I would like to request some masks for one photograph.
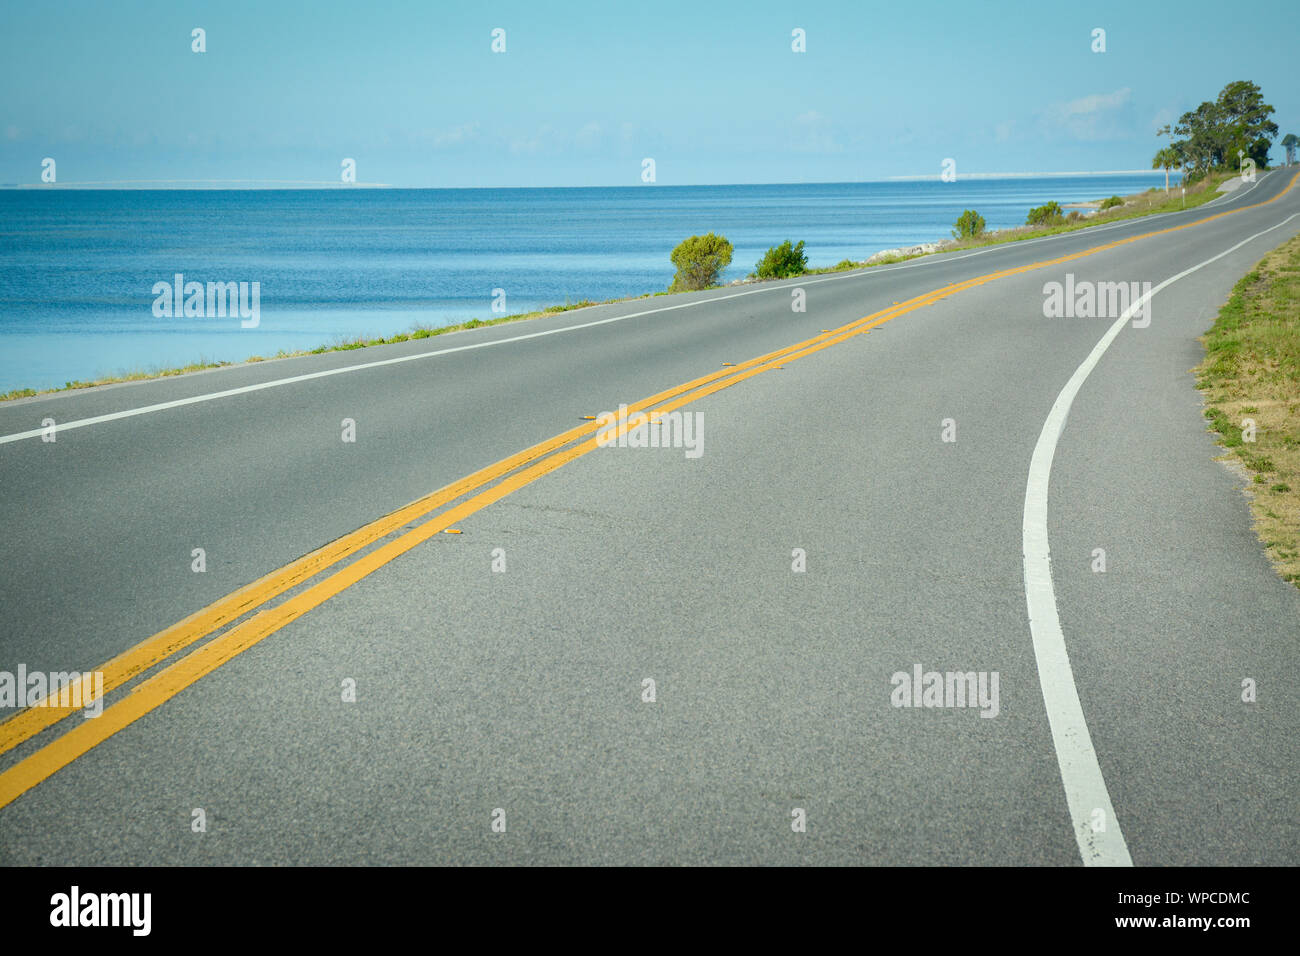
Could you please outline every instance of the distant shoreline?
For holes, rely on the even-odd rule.
[[[293,180],[141,180],[38,183],[0,183],[0,191],[133,191],[213,191],[318,190],[322,191],[353,190],[458,190],[631,189],[686,189],[766,186],[775,187],[816,185],[837,186],[931,182],[943,181],[939,175],[894,176],[868,180],[730,183],[632,184],[527,186],[523,185],[417,186],[376,183]],[[1000,181],[1024,179],[1091,178],[1133,176],[1163,178],[1160,170],[1105,170],[1088,172],[964,173],[958,175],[958,181]]]

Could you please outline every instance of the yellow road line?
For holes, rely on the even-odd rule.
[[[80,724],[0,774],[0,808],[248,648],[453,524],[598,447],[594,437],[543,459],[369,553],[274,608],[260,612],[147,679],[95,719]],[[597,429],[585,424],[532,447],[419,500],[267,576],[142,643],[104,666],[106,689],[109,681],[107,670],[112,666],[119,685],[125,672],[135,673],[194,640],[193,629],[219,617],[237,607],[251,610],[250,597],[275,588],[284,580],[303,581],[365,545],[356,545],[327,564],[321,563],[345,541],[354,544],[364,538],[367,544],[436,509],[435,498],[444,503]],[[771,369],[849,340],[863,331],[958,292],[1003,278],[1085,257],[1149,237],[1173,232],[1277,201],[1296,185],[1300,172],[1276,196],[1262,202],[1176,226],[1122,239],[1052,259],[1004,270],[941,287],[818,336],[743,363],[732,373],[715,372],[632,405],[628,410],[641,410],[669,398],[655,413],[664,414]],[[0,732],[26,714],[55,712],[57,708],[32,708],[0,726]]]
[[[277,606],[254,615],[185,656],[131,690],[122,700],[105,709],[99,718],[84,721],[0,775],[0,808],[133,722],[142,717],[229,660],[443,530],[573,460],[601,447],[594,437],[549,456],[385,544]],[[809,345],[790,358],[777,357],[669,402],[657,410],[667,413],[768,369],[778,361],[791,361],[850,339],[860,323],[854,322],[854,329]],[[885,322],[902,311],[893,307],[874,322]],[[620,426],[614,437],[631,429],[631,421]],[[915,299],[911,309],[925,303]]]
[[[465,494],[598,429],[598,422],[576,427],[489,466],[413,502],[270,573],[132,647],[94,670],[103,673],[103,690],[106,694],[171,656],[388,535]],[[81,709],[49,705],[49,695],[40,702],[0,721],[0,755],[66,717]],[[674,387],[630,406],[628,411],[639,411],[734,372],[718,371]],[[765,359],[797,349],[801,342],[734,367],[737,372]]]

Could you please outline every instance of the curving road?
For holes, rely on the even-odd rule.
[[[1241,482],[1218,463],[1189,370],[1202,358],[1198,341],[1236,281],[1271,248],[1300,232],[1300,188],[1283,169],[1198,210],[862,271],[628,302],[365,351],[333,353],[13,402],[0,406],[0,672],[102,670],[112,690],[95,720],[37,707],[0,724],[0,864],[392,863],[1289,864],[1297,860],[1300,716],[1292,687],[1300,593],[1274,575],[1252,530]],[[695,416],[699,449],[595,447],[596,415],[654,398],[654,408]],[[1045,283],[1150,283],[1149,317],[1044,318]],[[911,699],[916,670],[996,676],[996,700]]]

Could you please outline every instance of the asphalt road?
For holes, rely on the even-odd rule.
[[[1139,865],[1296,863],[1300,716],[1293,687],[1300,593],[1274,575],[1252,530],[1241,481],[1218,463],[1191,374],[1204,333],[1234,283],[1269,250],[1300,231],[1300,191],[1281,170],[1200,210],[874,269],[606,306],[392,346],[314,356],[0,405],[0,672],[90,670],[236,590],[428,493],[608,411],[811,338],[936,289],[948,295],[682,406],[702,419],[703,449],[598,448],[453,521],[460,534],[433,535],[270,632],[0,807],[0,863],[605,863],[1078,864],[1091,861],[1068,795],[1072,778],[1100,781],[1113,808],[1103,840]],[[1065,742],[1048,711],[1063,685],[1041,658],[1027,603],[1025,544],[1031,462],[1061,391],[1118,318],[1044,318],[1044,282],[1161,282],[1213,259],[1153,295],[1149,327],[1125,323],[1080,386],[1051,459],[1046,518],[1055,606],[1098,774],[1057,761]],[[970,707],[897,707],[891,675],[923,670],[998,674],[997,714]],[[0,779],[23,770],[84,720],[76,715],[0,754]],[[53,442],[23,435],[49,417],[61,426]],[[1258,701],[1241,701],[1244,678],[1257,682]],[[791,311],[793,288],[805,290],[806,313]],[[356,442],[341,441],[341,420],[355,420]],[[192,571],[192,549],[205,549],[206,571]],[[74,424],[188,399],[188,404]],[[109,694],[107,716],[132,693]]]

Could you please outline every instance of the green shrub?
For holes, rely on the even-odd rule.
[[[668,290],[672,292],[706,289],[716,284],[721,273],[732,260],[733,245],[723,237],[711,232],[702,236],[691,236],[672,250],[671,260],[678,270]]]
[[[974,210],[965,210],[957,220],[952,231],[953,237],[957,239],[977,238],[985,231],[986,223],[983,217]]]
[[[1101,211],[1104,211],[1111,208],[1124,205],[1124,201],[1121,197],[1114,195],[1104,200],[1103,200],[1100,207]]]
[[[1064,221],[1059,203],[1052,201],[1042,206],[1031,209],[1027,217],[1026,224],[1036,226],[1050,226],[1059,225]]]
[[[761,279],[794,277],[804,274],[807,269],[807,258],[804,252],[804,240],[792,246],[790,240],[785,240],[782,244],[769,248],[756,265],[756,276]]]

